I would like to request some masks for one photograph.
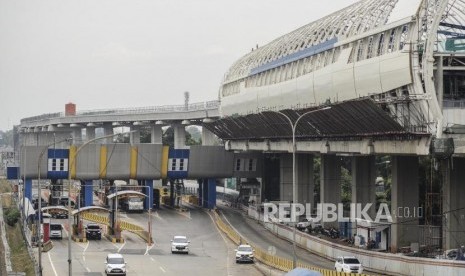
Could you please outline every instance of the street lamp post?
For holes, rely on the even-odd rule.
[[[148,246],[152,246],[152,223],[151,210],[153,206],[148,206],[148,242],[147,240]],[[154,201],[150,199],[153,198],[153,192],[149,193],[152,190],[148,188],[151,186],[145,185],[127,185],[124,187],[145,187],[147,190],[149,194],[148,196],[149,198],[149,202],[153,202]],[[117,221],[118,195],[118,187],[119,186],[115,185],[115,190],[116,188],[115,195],[115,219],[115,225]]]
[[[297,127],[300,120],[307,115],[317,112],[325,110],[331,109],[331,107],[325,107],[323,108],[309,111],[300,115],[293,123],[292,119],[284,113],[280,111],[266,111],[271,112],[279,114],[285,117],[288,121],[291,127],[292,133],[292,145],[293,163],[292,168],[293,166],[293,180],[292,182],[293,188],[291,210],[291,217],[295,223],[296,222],[295,211],[295,206],[298,197],[297,193],[296,178],[296,151],[295,132]],[[292,242],[293,246],[293,268],[297,267],[296,241],[296,228],[294,224],[293,231],[293,238]]]
[[[131,131],[129,132],[117,133],[95,138],[88,141],[82,145],[77,148],[76,151],[73,156],[70,155],[69,167],[68,174],[68,223],[70,227],[71,234],[68,235],[68,264],[69,276],[72,276],[72,260],[71,245],[71,241],[74,230],[73,228],[72,230],[72,223],[71,212],[72,214],[71,205],[70,194],[72,186],[71,181],[71,168],[76,165],[75,164],[78,153],[86,146],[91,143],[102,139],[109,138],[120,135],[122,135],[134,132],[135,131]]]
[[[43,156],[49,147],[56,144],[56,140],[54,142],[47,145],[44,148],[41,152],[38,159],[38,209],[38,222],[36,223],[37,233],[38,254],[39,264],[39,276],[43,275],[42,274],[42,258],[41,254],[42,250],[41,227],[41,221],[42,217],[41,210],[42,206],[41,201],[42,201],[41,192],[41,185],[40,181],[41,175],[41,160]],[[60,144],[62,142],[69,141],[73,138],[67,138],[60,141],[59,140]]]

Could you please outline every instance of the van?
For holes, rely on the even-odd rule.
[[[62,232],[63,228],[61,224],[53,223],[51,223],[50,226],[50,238],[55,238],[60,239],[64,238],[62,236]]]

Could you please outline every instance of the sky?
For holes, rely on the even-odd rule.
[[[49,113],[63,112],[66,103],[72,102],[77,105],[77,111],[85,110],[170,105],[183,105],[185,91],[190,92],[190,103],[218,100],[218,91],[224,75],[233,63],[257,45],[261,46],[300,27],[351,4],[357,0],[228,0],[12,0],[0,0],[0,130],[9,130],[23,118]]]

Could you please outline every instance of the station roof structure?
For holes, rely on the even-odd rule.
[[[301,118],[296,129],[296,140],[302,140],[339,139],[343,138],[372,137],[386,138],[393,137],[402,137],[405,139],[411,136],[424,136],[430,134],[424,133],[415,133],[407,132],[399,123],[380,107],[370,98],[353,100],[331,105],[331,109],[323,110],[305,115]],[[233,116],[224,118],[205,125],[204,126],[220,138],[226,140],[252,140],[275,139],[292,139],[292,131],[290,123],[285,116],[275,111],[264,111],[257,114],[252,114],[244,116]],[[314,110],[322,109],[322,107],[296,110],[290,110],[290,109],[279,111],[285,114],[294,122],[304,113]]]

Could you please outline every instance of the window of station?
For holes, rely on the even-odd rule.
[[[389,43],[388,46],[387,53],[390,53],[396,51],[396,29],[392,29],[390,33]]]
[[[378,44],[377,52],[377,56],[380,56],[384,54],[384,33],[381,33],[379,37]]]
[[[368,39],[367,54],[367,59],[369,59],[373,57],[373,48],[374,44],[373,46],[374,37],[372,36],[371,35]]]
[[[444,99],[451,100],[458,100],[462,101],[465,100],[465,75],[461,72],[455,72],[448,71],[444,72]]]
[[[236,159],[236,166],[235,167],[236,171],[240,171],[241,167],[241,159]]]
[[[403,25],[402,28],[400,37],[399,42],[399,50],[402,50],[404,47],[407,40],[408,35],[409,27],[408,25]]]
[[[357,54],[357,61],[360,61],[364,59],[364,40],[359,40]]]

